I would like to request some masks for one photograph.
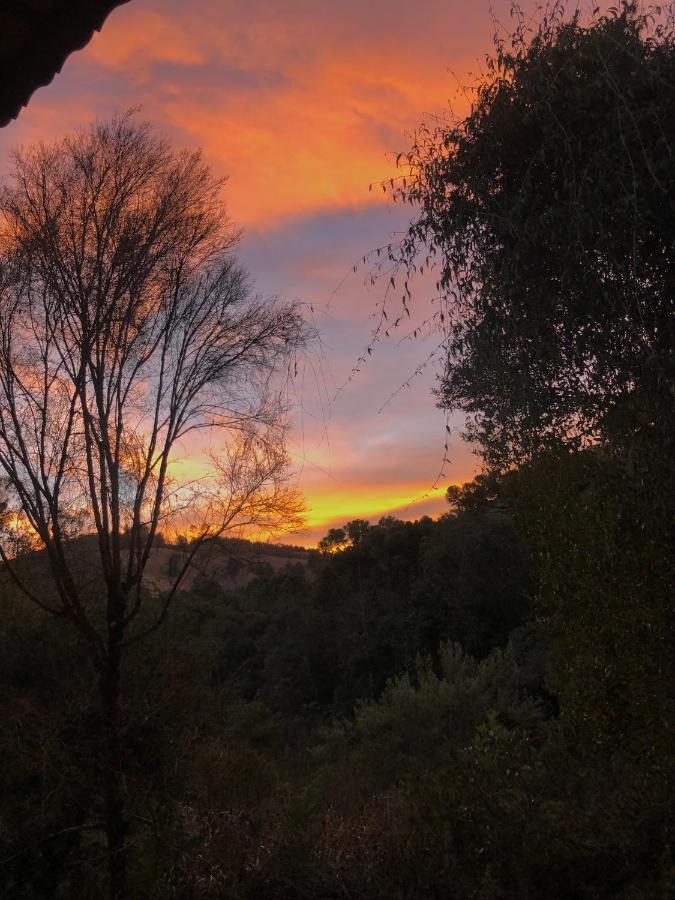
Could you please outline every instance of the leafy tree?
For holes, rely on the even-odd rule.
[[[318,546],[321,551],[326,552],[335,552],[336,550],[343,549],[347,544],[347,536],[344,528],[331,528],[325,536],[319,541]]]
[[[565,714],[587,729],[586,739],[609,749],[620,742],[634,747],[657,780],[664,774],[664,750],[673,736],[672,602],[675,487],[674,223],[675,183],[675,37],[672,15],[640,12],[633,2],[585,21],[578,12],[569,17],[559,5],[531,31],[521,22],[510,44],[499,44],[467,118],[431,132],[422,130],[407,159],[412,179],[401,193],[420,206],[397,261],[410,271],[424,251],[439,262],[448,355],[439,393],[441,404],[467,412],[467,432],[477,439],[491,470],[521,469],[504,480],[490,473],[448,496],[458,510],[494,508],[510,502],[536,559],[539,585],[538,611],[551,630],[555,688]]]
[[[336,726],[329,740],[340,754],[347,753],[344,762],[346,768],[370,781],[371,787],[385,788],[424,769],[442,766],[452,750],[470,745],[478,726],[494,714],[510,727],[531,725],[542,718],[545,709],[530,692],[543,673],[528,671],[527,657],[519,653],[515,645],[508,645],[505,650],[497,649],[479,663],[455,644],[442,643],[436,653],[437,661],[419,656],[411,672],[392,678],[376,701],[363,701],[357,705],[353,721]]]
[[[560,4],[531,34],[522,22],[510,44],[498,44],[468,117],[432,131],[422,128],[404,162],[411,171],[399,196],[421,207],[394,262],[408,271],[438,260],[443,309],[438,315],[447,336],[447,364],[439,393],[442,405],[467,411],[467,432],[478,439],[490,466],[520,462],[556,440],[574,448],[608,437],[627,446],[642,436],[671,445],[675,398],[673,274],[675,171],[671,162],[675,140],[675,33],[670,19],[637,12],[637,4],[624,2],[621,9],[583,23],[579,12],[567,19]]]
[[[446,492],[446,498],[455,511],[462,512],[473,512],[486,510],[499,496],[499,482],[495,472],[488,472],[477,475],[471,482],[466,482],[461,485],[450,485]]]
[[[354,547],[358,546],[367,533],[370,526],[366,520],[355,519],[347,523],[344,527],[338,528],[330,528],[325,537],[320,540],[318,544],[319,549],[325,552],[333,552],[344,549],[349,546]]]
[[[611,753],[619,747],[640,755],[642,769],[652,766],[656,778],[660,779],[675,735],[675,706],[672,689],[675,672],[673,649],[672,588],[673,581],[672,522],[665,520],[660,510],[657,484],[642,484],[610,453],[596,449],[582,453],[544,457],[513,474],[509,490],[513,497],[520,531],[527,535],[538,570],[538,615],[549,631],[553,658],[550,687],[559,699],[567,720],[574,722],[584,735],[584,742]]]
[[[345,527],[346,534],[351,543],[352,546],[358,546],[366,536],[370,527],[369,523],[366,520],[356,519],[347,523]]]
[[[27,528],[48,564],[52,585],[45,591],[32,589],[20,559],[12,559],[12,527],[4,527],[0,549],[5,570],[38,607],[73,624],[97,669],[104,737],[101,769],[111,897],[123,897],[126,882],[123,753],[120,723],[120,673],[127,648],[162,624],[187,568],[200,546],[236,523],[257,522],[271,526],[299,518],[299,500],[287,486],[283,394],[273,385],[304,337],[303,323],[295,307],[253,297],[233,253],[238,237],[226,218],[220,197],[222,184],[214,179],[198,153],[175,153],[145,126],[126,116],[93,126],[52,146],[39,145],[15,154],[13,175],[0,192],[0,467],[9,489],[7,509]],[[144,572],[159,529],[178,511],[192,526],[194,538],[169,591],[157,608],[143,589]],[[220,430],[225,449],[214,460],[214,476],[196,491],[177,481],[171,467],[178,441],[188,435]],[[95,538],[74,540],[90,532]]]
[[[538,619],[550,637],[552,664],[548,683],[559,699],[567,737],[528,747],[543,783],[555,772],[561,775],[546,793],[540,829],[550,835],[563,858],[560,875],[597,891],[653,893],[655,884],[641,885],[645,870],[670,866],[674,734],[672,585],[675,508],[675,447],[674,262],[675,33],[671,8],[643,13],[629,1],[605,14],[567,16],[561,3],[531,31],[522,19],[510,44],[499,42],[466,119],[420,132],[405,161],[411,170],[398,196],[420,206],[393,264],[408,277],[420,266],[437,265],[441,302],[438,321],[446,336],[447,359],[438,394],[442,405],[466,412],[466,430],[483,451],[489,472],[447,496],[458,513],[510,512],[531,549],[536,570]],[[544,864],[539,874],[522,862],[507,872],[522,840],[532,841],[525,811],[520,838],[512,833],[514,817],[508,801],[517,752],[509,735],[501,762],[493,745],[485,757],[496,787],[487,791],[485,829],[473,846],[484,848],[500,830],[503,842],[491,856],[504,878],[492,889],[486,869],[485,896],[538,895],[556,866],[540,843],[535,854]],[[596,840],[576,822],[565,791],[604,839]],[[586,798],[574,775],[575,765],[587,774],[589,789]],[[624,824],[639,821],[651,840]],[[527,810],[527,787],[515,804]]]
[[[416,613],[417,638],[416,645],[431,653],[440,640],[451,640],[479,659],[487,655],[493,648],[505,645],[512,630],[529,621],[533,614],[533,599],[536,585],[534,564],[527,544],[508,516],[502,513],[486,515],[467,512],[441,519],[430,532],[420,549],[419,571],[413,586],[412,603]]]

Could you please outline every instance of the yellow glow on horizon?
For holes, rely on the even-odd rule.
[[[302,532],[290,535],[282,531],[275,536],[277,540],[311,547],[316,545],[319,539],[331,527],[338,527],[356,518],[363,518],[373,522],[386,515],[393,514],[405,519],[415,519],[425,515],[436,516],[446,511],[445,494],[449,483],[458,484],[470,479],[471,475],[464,476],[431,488],[427,482],[399,482],[380,484],[372,484],[349,480],[308,485],[304,490],[306,503],[305,528]],[[180,483],[209,478],[210,468],[204,456],[195,453],[185,455],[170,464],[170,470]]]
[[[428,485],[416,484],[396,484],[371,487],[364,485],[354,485],[339,491],[311,494],[307,499],[308,509],[306,519],[308,528],[314,529],[324,524],[328,525],[338,519],[343,518],[345,522],[355,518],[375,518],[391,510],[409,508],[414,515],[414,507],[423,501],[443,498],[447,486],[429,489]]]

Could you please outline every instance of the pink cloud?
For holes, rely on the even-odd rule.
[[[378,411],[429,350],[434,341],[399,344],[398,337],[379,346],[372,360],[337,394],[367,342],[379,288],[368,292],[363,286],[364,273],[349,274],[354,261],[405,225],[405,216],[387,208],[387,197],[367,185],[396,174],[392,154],[407,147],[409,133],[425,114],[445,114],[450,99],[457,113],[467,110],[469,99],[461,90],[489,48],[493,29],[488,3],[467,4],[461,0],[423,0],[414,11],[400,0],[347,0],[340,4],[321,4],[308,0],[227,0],[134,0],[116,10],[86,50],[73,55],[52,85],[39,91],[18,121],[0,134],[1,171],[9,169],[6,151],[11,145],[54,138],[89,120],[136,104],[178,145],[201,145],[216,173],[230,175],[225,194],[232,217],[249,229],[242,250],[264,290],[278,291],[316,305],[325,346],[325,366],[315,360],[298,389],[303,403],[295,416],[292,449],[300,469],[299,480],[308,497],[315,537],[331,524],[341,524],[355,514],[374,519],[390,511],[412,517],[427,509],[445,511],[443,497],[431,497],[418,507],[408,506],[434,482],[443,453],[445,419],[432,398],[433,370],[427,372],[378,415]],[[471,477],[477,462],[467,447],[454,438],[445,482]],[[420,318],[428,311],[429,285],[419,285],[414,300]],[[508,21],[508,0],[497,0],[494,8]],[[199,446],[185,448],[199,466]]]

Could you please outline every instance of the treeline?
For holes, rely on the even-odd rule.
[[[309,550],[296,544],[288,544],[278,541],[257,541],[244,538],[226,537],[222,536],[211,542],[203,549],[202,554],[206,556],[219,551],[231,557],[246,559],[265,557],[294,557],[304,560],[308,559],[312,554]],[[155,545],[183,549],[189,549],[192,545],[190,538],[179,536],[174,540],[166,539],[158,534]]]
[[[669,885],[673,793],[670,622],[662,607],[665,570],[653,564],[661,535],[644,527],[628,489],[619,494],[610,461],[597,452],[474,482],[449,492],[454,510],[438,521],[351,523],[352,538],[342,550],[323,553],[314,574],[299,564],[256,578],[238,592],[205,578],[182,596],[167,627],[128,660],[124,719],[126,788],[131,824],[131,896],[275,898],[605,897],[656,896]],[[3,897],[95,897],[104,894],[102,833],[96,827],[96,703],[82,692],[89,662],[66,629],[56,636],[50,624],[17,598],[13,618],[2,625],[1,670],[4,719],[15,724],[2,733],[2,875]]]

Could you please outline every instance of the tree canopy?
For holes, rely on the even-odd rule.
[[[560,6],[530,34],[523,23],[509,43],[499,43],[467,117],[431,130],[423,127],[402,163],[411,172],[397,196],[420,206],[395,261],[407,271],[437,262],[443,305],[438,315],[447,336],[447,363],[438,395],[443,406],[466,411],[468,433],[479,440],[490,465],[522,460],[555,441],[577,448],[610,435],[627,442],[647,430],[665,434],[674,411],[673,259],[675,243],[675,35],[670,19],[638,12],[636,4],[624,3],[621,9],[585,22],[579,12],[567,18]]]

